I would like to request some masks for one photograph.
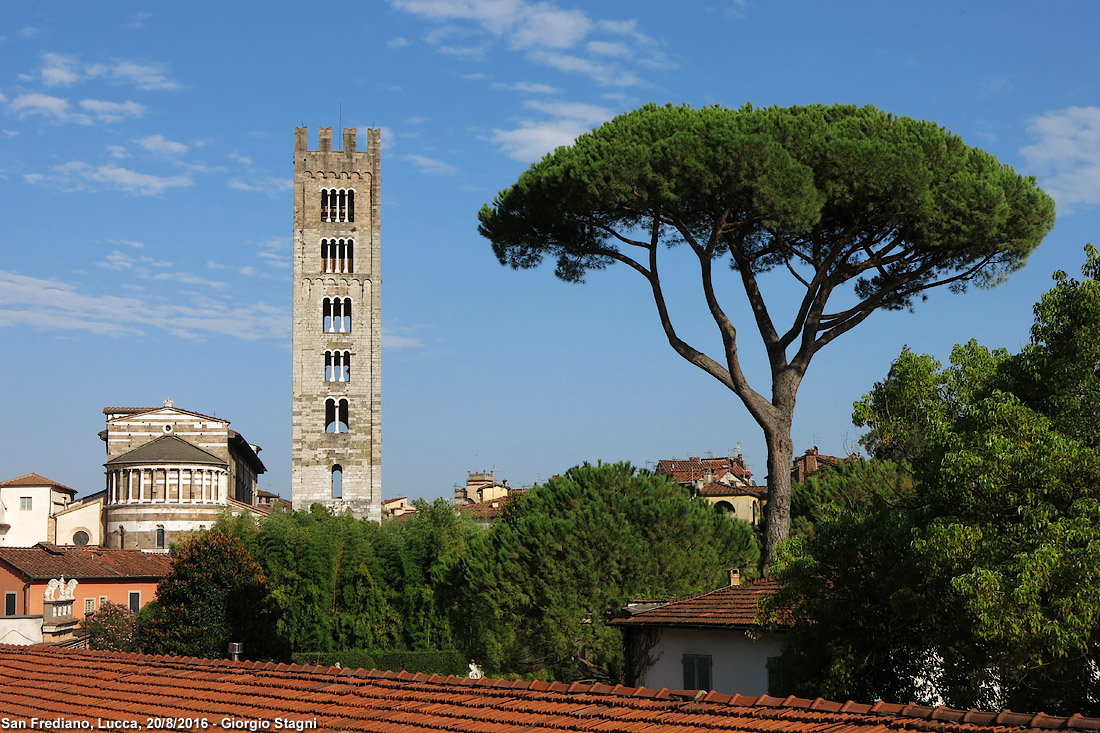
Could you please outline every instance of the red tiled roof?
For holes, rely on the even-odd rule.
[[[775,594],[778,590],[778,584],[772,580],[762,579],[743,584],[724,587],[716,590],[682,599],[672,601],[664,605],[638,613],[628,618],[614,619],[612,623],[617,625],[638,626],[682,626],[729,627],[744,628],[756,626],[756,617],[759,611],[758,601],[765,596]]]
[[[460,513],[472,515],[476,519],[482,521],[492,521],[498,519],[502,514],[507,503],[514,497],[525,493],[524,489],[512,489],[506,496],[456,507]]]
[[[703,496],[721,497],[724,496],[753,496],[759,498],[767,498],[768,492],[768,486],[746,486],[736,485],[732,486],[715,482],[705,484],[699,491],[699,494]]]
[[[146,724],[146,718],[197,717],[217,731],[226,717],[239,721],[267,721],[267,729],[276,729],[275,718],[316,724],[317,731],[371,731],[375,733],[410,733],[425,730],[483,733],[606,731],[613,733],[684,733],[724,731],[746,733],[843,731],[847,733],[924,733],[935,730],[956,733],[1018,733],[1057,730],[1100,731],[1100,720],[1076,715],[1068,718],[1007,712],[989,713],[913,705],[841,703],[819,700],[634,688],[596,684],[462,678],[296,665],[171,657],[40,647],[0,646],[0,698],[5,716],[19,720],[39,719],[72,721],[123,720]],[[200,724],[172,728],[202,730]]]
[[[49,486],[59,488],[76,493],[76,490],[40,475],[36,473],[30,473],[0,482],[0,487],[35,486]]]
[[[703,479],[708,470],[717,478],[728,471],[737,477],[746,479],[753,475],[743,464],[743,459],[739,456],[734,457],[702,458],[692,457],[685,459],[676,459],[658,460],[656,472],[672,477],[676,482],[683,483]]]
[[[160,579],[171,571],[171,560],[167,554],[147,553],[136,550],[122,550],[86,547],[60,547],[41,543],[33,547],[0,547],[0,561],[22,576],[31,580],[41,580],[61,577],[83,579],[128,579],[139,578]]]

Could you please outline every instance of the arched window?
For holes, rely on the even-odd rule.
[[[328,398],[325,402],[325,431],[328,433],[349,433],[349,404],[347,398],[341,398],[338,400],[334,398]]]
[[[322,319],[323,333],[340,333],[351,332],[352,298],[336,298],[324,297],[322,305]]]
[[[332,222],[354,222],[355,209],[354,200],[355,193],[354,189],[321,188],[321,220]]]
[[[326,238],[321,240],[320,248],[321,256],[321,271],[325,273],[353,273],[353,259],[354,239],[332,239]]]
[[[90,540],[90,536],[88,532],[81,530],[77,530],[73,536],[73,544],[77,546],[85,546],[89,544]]]
[[[337,499],[342,498],[342,468],[338,463],[332,467],[331,474],[331,497]]]
[[[350,351],[325,351],[325,363],[324,380],[327,382],[350,382]]]
[[[163,525],[157,525],[155,532],[155,545],[157,549],[165,549],[165,530]]]
[[[118,529],[119,543],[119,549],[125,549],[125,531],[124,527],[120,525]]]

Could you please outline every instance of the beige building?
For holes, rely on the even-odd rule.
[[[343,129],[343,150],[332,150],[332,128],[319,128],[317,150],[308,148],[307,127],[295,129],[294,168],[294,217],[292,387],[292,499],[295,506],[306,511],[313,503],[381,521],[380,309],[379,278],[380,239],[379,194],[380,134],[378,129],[367,130],[367,151],[357,151],[355,129]]]
[[[236,515],[247,510],[265,512],[256,502],[257,477],[266,470],[258,455],[260,447],[247,443],[239,433],[230,429],[228,420],[176,408],[169,399],[159,408],[105,407],[106,427],[100,434],[106,445],[106,486],[103,502],[105,533],[103,546],[125,549],[162,549],[189,532],[209,528],[224,510]]]

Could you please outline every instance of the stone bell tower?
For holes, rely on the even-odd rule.
[[[380,323],[379,129],[367,129],[366,151],[357,150],[355,129],[344,128],[342,150],[332,149],[332,128],[319,128],[318,149],[309,150],[307,127],[295,128],[294,168],[292,446],[292,496],[295,508],[306,509],[318,502],[339,512],[381,520]]]

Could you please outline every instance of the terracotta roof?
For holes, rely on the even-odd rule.
[[[17,477],[0,482],[0,487],[10,487],[27,486],[31,487],[48,486],[62,489],[76,494],[76,490],[40,475],[36,473],[29,473]]]
[[[702,496],[722,497],[720,496],[753,496],[759,498],[767,498],[768,492],[767,486],[750,486],[734,485],[732,486],[715,482],[704,484],[702,488],[697,491]]]
[[[108,461],[105,465],[153,463],[194,464],[227,466],[226,461],[174,435],[168,435],[159,437]]]
[[[500,518],[508,502],[515,496],[519,496],[527,492],[522,489],[513,489],[505,496],[493,499],[457,506],[457,510],[462,514],[472,515],[474,519],[481,521],[493,521]]]
[[[86,547],[60,547],[47,543],[40,543],[32,548],[0,547],[0,564],[6,565],[28,580],[44,580],[63,576],[67,578],[90,579],[162,578],[171,571],[171,560],[167,554],[146,553],[136,550],[120,550]]]
[[[673,601],[649,610],[642,611],[628,618],[614,619],[613,624],[631,626],[674,626],[747,628],[757,625],[755,620],[759,610],[757,603],[763,596],[775,594],[778,590],[778,584],[772,580],[762,579],[739,585],[729,586],[705,593]]]
[[[744,465],[743,459],[741,455],[734,457],[702,458],[692,457],[685,459],[675,459],[659,460],[655,472],[672,477],[676,482],[683,483],[703,479],[708,471],[718,477],[728,472],[739,478],[747,479],[753,475]]]
[[[277,719],[315,723],[317,731],[371,731],[377,733],[413,733],[424,730],[482,733],[601,731],[616,733],[722,731],[745,733],[842,731],[856,733],[949,731],[953,733],[1017,733],[1057,730],[1100,731],[1100,720],[1076,715],[1068,718],[1007,712],[991,713],[878,702],[872,705],[803,699],[637,688],[596,684],[462,678],[296,665],[171,657],[42,647],[0,646],[0,695],[7,718],[74,721],[123,720],[146,724],[147,718],[194,717],[207,720],[210,730],[219,729],[224,718],[240,721],[267,721],[267,729],[276,730]],[[192,731],[203,726],[182,723],[171,728]]]

